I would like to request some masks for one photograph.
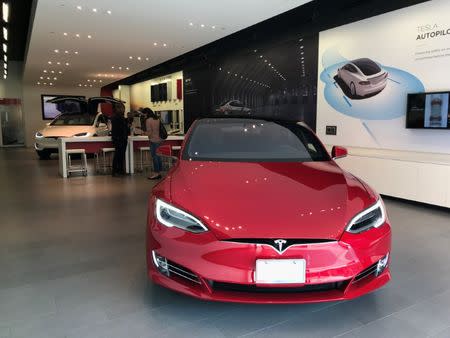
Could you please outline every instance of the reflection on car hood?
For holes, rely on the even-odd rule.
[[[355,214],[374,203],[374,198],[369,195],[362,184],[352,176],[342,170],[333,162],[277,163],[246,163],[182,161],[171,176],[171,194],[172,202],[201,219],[219,239],[256,238],[338,239],[349,221]]]
[[[81,126],[48,126],[39,132],[45,137],[70,137],[76,134],[81,133],[87,132],[88,133],[94,133],[95,128],[92,126],[83,126],[79,125]]]

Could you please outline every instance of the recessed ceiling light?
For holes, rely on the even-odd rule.
[[[52,64],[52,62],[50,61],[48,61],[48,64]]]
[[[93,82],[96,82],[98,80],[94,79]]]
[[[88,86],[92,87],[92,83],[91,85]]]
[[[263,58],[263,55],[260,55],[260,58]]]
[[[62,74],[62,71],[58,71],[59,74]]]
[[[3,2],[2,9],[4,23],[5,22],[7,23],[9,19],[9,4],[7,2]]]
[[[102,83],[102,80],[99,80],[100,83]]]
[[[204,28],[206,26],[203,24],[201,24],[200,27]]]
[[[40,79],[42,80],[43,78],[41,75]]]
[[[54,77],[53,80],[57,80],[57,77]]]
[[[97,10],[98,9],[94,8],[93,7],[92,12],[97,12]]]
[[[90,79],[86,80],[89,82],[90,82]]]
[[[82,10],[82,6],[78,6],[76,7],[78,10]]]
[[[129,59],[133,59],[133,56],[129,56]]]
[[[67,66],[69,66],[69,63],[67,62],[64,64]]]
[[[116,67],[113,66],[110,68],[114,69]]]
[[[83,85],[81,83],[77,85],[81,87]]]
[[[47,73],[47,70],[43,70],[44,73]]]
[[[48,80],[50,80],[50,77],[45,78]]]
[[[77,54],[80,52],[76,51],[73,53]]]
[[[122,70],[122,67],[118,67],[119,70]]]
[[[191,22],[188,24],[191,26],[193,26],[193,23]]]
[[[84,87],[87,87],[87,84],[85,84]]]
[[[137,57],[138,60],[141,60],[141,57]]]
[[[6,40],[7,42],[8,38],[8,31],[6,27],[3,27],[3,34],[4,40]]]
[[[165,47],[168,45],[165,43],[162,45]]]
[[[69,53],[68,50],[65,50],[64,53],[67,54]]]
[[[107,14],[111,15],[112,13],[112,11],[111,10],[107,10]]]
[[[147,61],[150,59],[147,57],[144,59]]]
[[[87,36],[89,40],[90,39],[93,37],[90,35]]]
[[[37,84],[40,85],[40,82],[38,80]]]
[[[59,53],[59,50],[57,49],[54,50],[55,53]]]
[[[126,70],[129,70],[129,67],[126,67]]]
[[[80,34],[77,33],[75,36],[78,38],[80,37]]]
[[[7,53],[7,44],[5,43],[3,43],[3,49],[4,53]]]
[[[66,36],[69,34],[66,32],[64,32],[63,35]]]
[[[213,26],[210,28],[214,29],[217,27],[215,26]]]
[[[57,65],[60,65],[62,63],[58,62],[57,61]]]
[[[48,83],[45,82],[42,84],[46,85]]]
[[[8,59],[6,54],[4,54],[4,60],[6,63]]]
[[[302,49],[305,47],[303,45],[299,47]]]
[[[157,42],[154,42],[153,45],[156,46],[158,45]]]
[[[51,73],[53,74],[54,72],[52,69]]]

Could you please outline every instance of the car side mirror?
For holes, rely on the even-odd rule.
[[[334,160],[337,159],[342,158],[347,156],[348,152],[346,148],[345,147],[337,146],[333,146],[331,153],[331,155]]]

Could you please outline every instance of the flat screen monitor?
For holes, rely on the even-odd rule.
[[[406,120],[406,128],[431,129],[450,129],[450,115],[449,104],[450,92],[432,92],[428,93],[422,93],[408,94]]]
[[[57,116],[62,113],[79,112],[81,111],[80,103],[75,101],[70,101],[69,99],[67,103],[50,103],[46,101],[60,97],[69,97],[85,99],[85,97],[83,96],[58,95],[43,94],[42,93],[41,98],[42,118],[45,120],[53,120]]]
[[[171,111],[160,111],[160,117],[161,123],[166,124],[170,124],[172,121],[172,116]]]
[[[160,83],[159,86],[160,101],[167,101],[167,83]]]

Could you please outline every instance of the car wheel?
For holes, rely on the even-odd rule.
[[[357,96],[356,92],[356,88],[353,82],[350,83],[350,88],[351,94],[354,98],[355,97]]]
[[[42,160],[48,160],[50,159],[50,155],[51,155],[49,151],[45,150],[41,150],[41,151],[38,150],[36,151],[41,161]]]

